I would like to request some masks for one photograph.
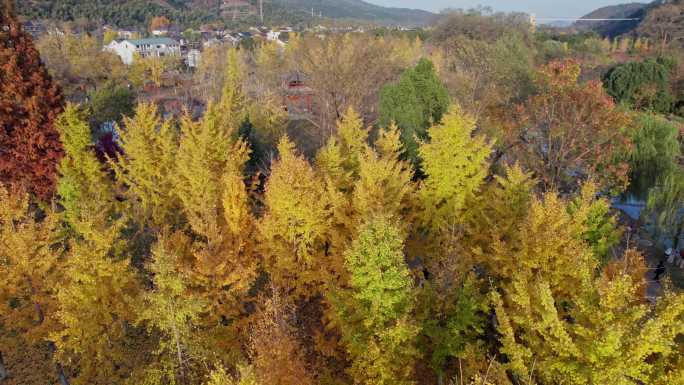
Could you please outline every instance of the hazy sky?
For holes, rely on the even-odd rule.
[[[429,10],[435,12],[445,8],[473,8],[478,5],[489,6],[499,11],[518,11],[535,14],[539,17],[580,17],[602,6],[619,4],[633,2],[648,2],[641,0],[365,0],[369,2],[381,5],[399,7],[416,8]]]

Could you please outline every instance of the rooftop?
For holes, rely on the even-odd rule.
[[[142,45],[162,45],[160,44],[168,45],[178,45],[179,43],[171,38],[163,37],[157,37],[153,38],[146,38],[142,39],[126,40],[135,46]]]

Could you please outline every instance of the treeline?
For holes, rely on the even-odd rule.
[[[656,299],[651,295],[645,258],[627,242],[611,211],[608,193],[624,191],[641,173],[658,180],[681,168],[677,127],[644,104],[617,104],[600,79],[582,80],[583,64],[594,58],[563,57],[540,63],[532,33],[502,20],[480,30],[488,36],[444,33],[427,47],[420,41],[356,35],[295,39],[283,52],[268,44],[253,51],[212,49],[194,77],[208,106],[202,115],[163,118],[155,104],[141,103],[124,114],[101,101],[84,106],[67,103],[13,14],[4,8],[0,24],[0,90],[0,302],[0,379],[1,383],[245,385],[298,384],[632,384],[677,385],[684,376],[684,296],[666,279]],[[271,93],[282,86],[282,70],[297,69],[306,75],[320,109],[312,118],[313,140],[293,130]],[[679,230],[679,189],[650,207],[666,228]],[[120,124],[107,151],[96,140],[101,121],[114,117]],[[70,60],[68,71],[77,76],[80,61]],[[304,157],[300,147],[316,140]],[[115,94],[116,86],[96,90]]]
[[[220,1],[183,0],[158,2],[139,0],[29,0],[18,2],[18,13],[27,20],[45,20],[56,23],[74,24],[78,27],[88,31],[96,29],[102,25],[106,24],[122,28],[129,28],[144,31],[154,17],[165,16],[182,29],[197,28],[208,23],[234,28],[242,28],[246,29],[262,23],[257,15],[253,15],[234,20],[232,14],[221,15]],[[295,8],[287,2],[265,2],[264,7],[265,23],[278,24],[295,26],[312,21],[307,4],[295,4]],[[371,11],[388,18],[380,21],[389,22],[407,15],[393,13],[383,14],[382,8],[373,6]],[[328,13],[326,17],[338,17],[341,10],[347,16],[344,8],[332,3],[332,9],[336,12]],[[363,13],[363,9],[353,9],[351,14],[367,20],[368,15]],[[421,22],[425,20],[425,15],[421,15]],[[324,23],[331,19],[319,19]]]
[[[101,25],[106,24],[121,27],[146,29],[152,19],[158,16],[165,16],[183,26],[198,26],[204,23],[217,20],[218,13],[216,9],[207,9],[199,7],[187,7],[183,4],[176,4],[170,1],[170,6],[163,6],[156,2],[137,0],[114,1],[104,0],[31,0],[27,1],[19,1],[17,10],[19,14],[30,20],[41,20],[45,19],[66,22],[77,22]]]

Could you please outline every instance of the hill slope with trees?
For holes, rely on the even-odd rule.
[[[578,21],[574,26],[581,30],[590,30],[611,38],[622,35],[635,34],[650,38],[654,41],[666,44],[676,41],[684,40],[684,0],[657,0],[648,4],[638,3],[632,3],[600,8],[584,16],[587,19],[596,18],[617,19],[628,18],[639,19],[611,22],[588,22]]]
[[[637,18],[642,18],[645,14],[648,4],[642,3],[629,3],[599,8],[582,17],[584,19],[614,19]],[[614,22],[610,21],[600,22],[577,21],[574,26],[581,30],[592,30],[602,35],[612,37],[634,30],[638,25],[640,21],[624,21]]]
[[[75,21],[79,19],[98,21],[123,27],[135,27],[146,26],[151,18],[162,15],[184,26],[192,26],[207,22],[220,20],[220,0],[160,0],[154,1],[126,0],[29,0],[19,3],[18,12],[28,19],[49,19],[59,21]],[[360,0],[273,0],[264,2],[264,11],[267,23],[296,23],[310,20],[312,8],[317,15],[329,18],[362,20],[388,24],[421,25],[427,24],[435,15],[426,11],[401,8],[391,8],[374,5]]]

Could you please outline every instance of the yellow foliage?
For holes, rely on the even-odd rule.
[[[213,327],[219,326],[221,317],[231,318],[242,312],[243,297],[256,275],[257,260],[254,251],[254,237],[255,221],[252,214],[247,189],[244,182],[244,166],[249,156],[249,150],[243,141],[233,139],[233,128],[222,120],[223,113],[211,107],[201,122],[193,122],[186,116],[181,122],[181,137],[176,162],[174,189],[191,230],[200,237],[194,244],[191,258],[186,261],[185,269],[191,280],[190,285],[204,294],[210,303],[210,316],[204,321]]]
[[[58,119],[56,124],[60,132],[61,140],[64,146],[65,154],[59,165],[60,179],[58,185],[58,191],[60,198],[60,203],[64,208],[64,219],[79,236],[88,237],[92,230],[86,216],[99,212],[102,213],[101,220],[106,221],[113,220],[120,208],[115,198],[114,186],[92,149],[90,127],[82,113],[74,104],[68,104],[65,110]]]
[[[532,199],[526,217],[516,225],[517,233],[513,238],[505,236],[493,242],[490,252],[476,254],[491,273],[499,289],[491,294],[503,346],[501,350],[509,359],[508,368],[524,378],[539,378],[543,383],[594,384],[607,383],[625,385],[648,383],[673,374],[677,369],[671,366],[678,352],[674,342],[683,329],[684,296],[667,293],[654,308],[645,304],[643,257],[631,251],[626,252],[623,260],[611,262],[598,276],[599,258],[582,235],[586,233],[589,203],[582,204],[571,215],[567,202],[548,192],[543,200]],[[585,193],[593,197],[589,186]]]
[[[472,138],[475,127],[475,121],[462,113],[458,107],[453,107],[444,117],[442,123],[429,129],[428,133],[430,140],[420,144],[419,153],[422,163],[422,169],[426,177],[419,189],[418,195],[422,206],[420,221],[427,229],[435,234],[447,230],[463,221],[462,210],[467,199],[478,192],[488,172],[488,166],[487,159],[491,151],[491,146],[483,136]]]
[[[135,341],[127,329],[133,323],[138,304],[141,287],[126,258],[112,257],[112,246],[118,242],[120,227],[115,225],[106,229],[97,229],[97,222],[90,222],[93,229],[87,241],[71,243],[69,256],[63,272],[66,281],[58,288],[59,309],[57,317],[62,326],[61,330],[51,334],[50,339],[54,341],[58,351],[58,357],[63,362],[78,361],[79,365],[78,377],[74,378],[72,384],[107,384],[128,377],[131,371],[142,361],[138,354],[143,352],[129,350]]]
[[[280,287],[292,289],[296,294],[307,296],[313,294],[325,280],[320,269],[325,265],[324,245],[328,229],[327,220],[329,209],[324,191],[324,187],[306,160],[296,154],[294,144],[285,136],[278,146],[280,158],[273,166],[270,177],[266,185],[264,200],[266,210],[259,224],[260,237],[263,245],[266,266],[273,281]]]
[[[137,108],[135,116],[131,118],[124,118],[126,130],[120,130],[120,143],[123,153],[118,159],[109,162],[116,175],[118,181],[124,185],[136,218],[141,223],[149,222],[157,228],[178,223],[178,210],[179,204],[171,177],[175,168],[175,158],[178,151],[178,139],[175,130],[170,121],[161,121],[157,108],[154,104],[140,103]]]
[[[56,329],[54,314],[56,310],[56,290],[60,284],[62,275],[60,271],[64,263],[62,257],[63,251],[62,238],[59,227],[59,217],[51,209],[41,212],[31,206],[28,195],[20,192],[9,192],[4,186],[0,186],[0,253],[0,274],[3,278],[0,282],[0,321],[3,326],[0,330],[0,336],[9,333],[23,331],[30,344],[36,344],[46,338],[48,334]]]
[[[295,309],[281,293],[276,288],[272,287],[272,296],[263,302],[261,309],[256,313],[255,321],[250,331],[250,340],[249,349],[255,373],[259,383],[277,385],[311,385],[315,383],[307,368],[305,351],[299,338],[295,324]]]
[[[381,156],[368,147],[360,159],[358,172],[359,176],[354,188],[352,200],[356,218],[356,227],[378,216],[383,216],[394,219],[403,219],[408,225],[414,198],[414,186],[412,182],[412,169],[410,164],[399,159],[402,150],[399,131],[395,126],[381,132],[378,144]]]

